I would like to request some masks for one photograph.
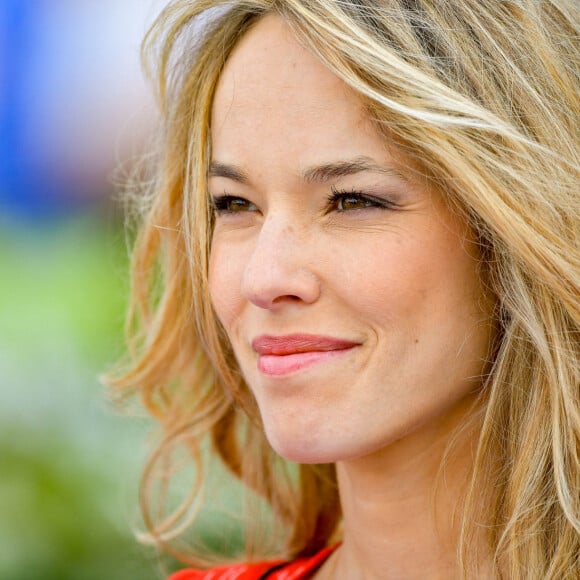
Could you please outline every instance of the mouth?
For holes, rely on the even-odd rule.
[[[327,362],[347,354],[362,343],[325,336],[305,334],[293,334],[281,336],[262,335],[252,341],[252,347],[258,354],[258,370],[265,375],[278,376],[294,373],[320,363]]]

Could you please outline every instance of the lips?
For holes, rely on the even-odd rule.
[[[294,334],[281,336],[262,335],[252,341],[252,347],[258,354],[258,369],[265,375],[282,375],[292,373],[306,368],[316,364],[328,361],[346,354],[361,343],[330,337],[306,334]]]

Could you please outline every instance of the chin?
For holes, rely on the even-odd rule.
[[[329,463],[334,462],[340,459],[340,454],[335,445],[328,445],[318,437],[307,429],[296,430],[292,429],[281,432],[279,428],[269,428],[266,425],[266,435],[269,442],[276,453],[286,459],[293,462],[307,464]]]
[[[305,428],[295,429],[287,429],[282,431],[278,428],[266,426],[266,436],[271,446],[278,455],[290,461],[303,464],[314,464],[333,463],[354,458],[372,452],[372,449],[362,449],[353,445],[352,441],[341,441],[336,435],[322,434],[314,430]]]
[[[282,457],[289,461],[302,464],[317,464],[334,463],[340,459],[339,455],[325,450],[312,450],[307,444],[303,445],[297,445],[293,441],[290,445],[284,445],[272,444],[273,449]]]

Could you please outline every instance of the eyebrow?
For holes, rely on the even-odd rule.
[[[222,177],[247,185],[250,181],[248,174],[238,167],[237,166],[218,162],[211,162],[209,169],[209,177]]]
[[[313,166],[306,169],[302,172],[302,177],[306,183],[324,183],[330,180],[367,171],[382,173],[390,176],[394,176],[407,181],[408,179],[401,171],[393,167],[379,164],[369,157],[363,156],[348,160],[344,160]],[[209,169],[209,177],[224,177],[245,185],[250,184],[250,179],[248,174],[244,170],[237,166],[218,162],[211,162]]]

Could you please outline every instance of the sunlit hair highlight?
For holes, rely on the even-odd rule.
[[[484,279],[496,301],[498,336],[491,368],[481,392],[480,437],[465,503],[459,558],[465,576],[476,576],[479,558],[472,552],[484,537],[499,577],[561,580],[580,577],[580,406],[578,352],[580,309],[579,224],[580,10],[574,1],[388,0],[175,0],[166,8],[147,35],[144,46],[163,118],[162,148],[153,185],[143,199],[141,230],[134,246],[132,299],[128,325],[130,361],[109,383],[120,395],[138,391],[150,413],[160,422],[162,438],[145,471],[142,488],[142,507],[150,538],[171,551],[172,541],[194,521],[205,476],[204,440],[249,491],[250,497],[271,507],[270,544],[258,539],[261,525],[247,526],[247,559],[273,555],[289,557],[313,553],[337,537],[341,515],[333,465],[292,466],[274,454],[266,440],[255,402],[242,378],[227,339],[211,309],[207,280],[212,218],[207,192],[212,102],[221,71],[240,37],[266,13],[277,13],[292,26],[300,40],[361,97],[373,122],[470,223],[480,246]],[[182,506],[168,513],[164,509],[173,452],[181,445],[197,464],[196,481]],[[181,551],[184,562],[209,563],[212,555]]]

